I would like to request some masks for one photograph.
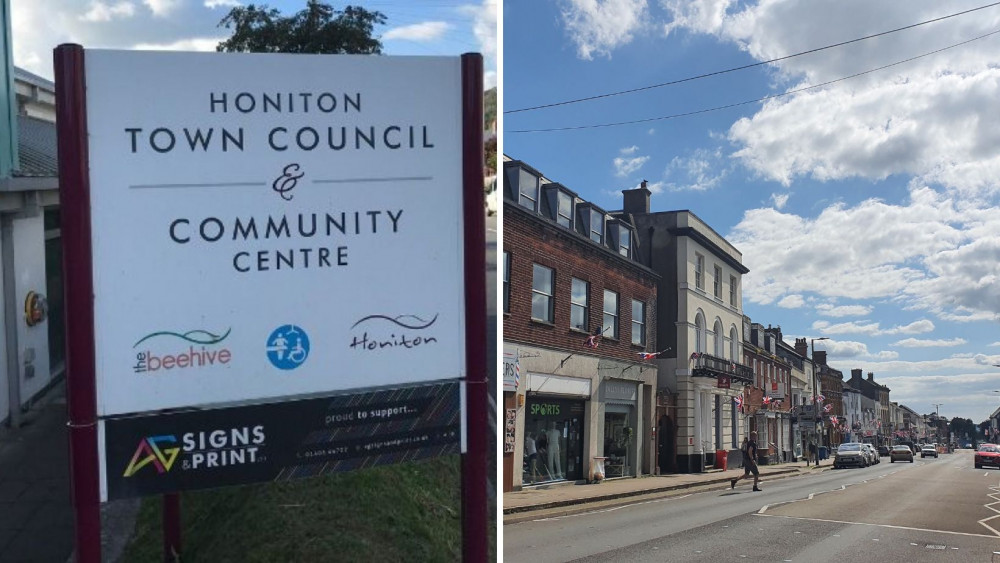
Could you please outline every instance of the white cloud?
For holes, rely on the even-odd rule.
[[[386,31],[381,37],[386,40],[406,40],[422,42],[434,41],[440,39],[450,27],[448,23],[440,21],[430,21],[393,28]]]
[[[789,194],[778,194],[776,193],[771,195],[771,200],[775,208],[779,210],[783,209],[787,203],[789,198]]]
[[[205,0],[204,5],[206,8],[213,9],[220,7],[227,7],[229,8],[241,6],[241,3],[237,0]]]
[[[147,5],[152,12],[154,16],[161,17],[167,16],[176,9],[177,9],[180,4],[180,0],[143,0],[143,3]]]
[[[1000,341],[996,342],[994,342],[988,345],[990,347],[1000,347]]]
[[[965,321],[1000,318],[1000,305],[993,290],[1000,279],[1000,208],[993,206],[974,207],[968,202],[926,187],[912,186],[907,200],[895,205],[872,198],[852,206],[833,204],[813,218],[782,212],[773,208],[750,209],[727,237],[743,254],[743,262],[751,265],[751,272],[743,277],[745,298],[754,303],[769,304],[790,293],[813,294],[824,298],[860,300],[879,298],[900,304],[904,309],[930,312],[943,320]]]
[[[639,148],[634,145],[632,146],[623,148],[619,151],[622,156],[614,158],[613,163],[617,176],[624,177],[629,175],[639,170],[650,158],[649,156],[632,156]]]
[[[794,309],[803,307],[805,305],[805,301],[801,295],[795,294],[793,295],[789,295],[780,300],[777,304],[777,306],[784,308]]]
[[[909,348],[943,347],[951,347],[963,345],[967,343],[966,339],[956,338],[945,340],[927,340],[911,338],[902,340],[898,341],[892,344],[894,346]]]
[[[670,189],[674,191],[707,191],[718,186],[728,173],[723,163],[723,156],[720,148],[714,150],[696,149],[689,157],[674,157],[667,167],[665,172]]]
[[[920,334],[934,331],[934,324],[928,320],[920,320],[907,325],[897,326],[887,329],[881,329],[878,322],[863,321],[832,324],[826,321],[817,321],[813,323],[812,328],[825,334],[863,334],[872,336],[906,334]]]
[[[821,315],[832,317],[863,316],[867,315],[873,310],[873,306],[863,305],[852,305],[836,306],[832,304],[825,303],[816,306],[817,312]]]
[[[179,51],[214,51],[219,42],[223,41],[226,38],[220,37],[214,38],[194,38],[182,39],[168,43],[138,43],[131,47],[137,50]]]
[[[463,6],[460,10],[471,11],[474,17],[473,32],[479,43],[479,49],[484,58],[485,67],[489,69],[496,67],[498,40],[497,36],[498,20],[497,0],[483,0],[479,5],[471,7]],[[496,70],[486,72],[485,83],[487,89],[496,85]]]
[[[935,329],[935,325],[929,320],[923,319],[903,326],[898,326],[881,332],[881,334],[893,335],[894,334],[921,334],[931,332]]]
[[[578,56],[585,60],[592,60],[594,54],[610,57],[611,51],[632,41],[634,32],[641,27],[646,16],[647,8],[647,0],[565,0],[562,4],[561,13],[567,34],[576,45]]]
[[[95,0],[90,3],[90,8],[87,12],[80,16],[80,20],[88,22],[106,22],[118,18],[126,18],[134,16],[135,12],[135,7],[133,3],[126,1],[121,1],[114,4],[107,3]]]

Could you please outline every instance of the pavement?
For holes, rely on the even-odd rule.
[[[678,494],[691,491],[730,488],[730,480],[744,474],[743,467],[726,470],[712,469],[702,473],[684,474],[652,475],[635,478],[610,479],[598,484],[581,484],[566,482],[524,487],[521,491],[503,493],[504,525],[542,518],[578,513],[587,510],[609,508],[644,500]],[[826,459],[818,466],[811,464],[807,467],[804,461],[759,466],[761,487],[766,490],[767,481],[777,479],[811,474],[833,468],[831,459]],[[737,488],[751,489],[753,480],[749,478],[737,482]]]
[[[72,560],[74,545],[74,518],[69,471],[69,456],[65,384],[61,380],[40,396],[24,415],[21,427],[14,429],[0,426],[0,562],[42,562],[65,563]],[[102,504],[102,560],[118,561],[134,528],[139,505],[138,500],[130,500]]]

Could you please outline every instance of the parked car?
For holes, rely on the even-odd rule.
[[[889,456],[890,454],[890,448],[887,446],[883,445],[878,448],[880,456]]]
[[[863,467],[867,467],[869,464],[867,457],[867,453],[860,443],[844,443],[840,445],[835,453],[833,467],[838,469],[850,466]]]
[[[988,465],[1000,468],[1000,445],[986,443],[988,444],[981,444],[975,454],[975,468],[979,469],[986,465]]]
[[[893,447],[890,453],[890,460],[893,464],[896,460],[902,461],[908,461],[913,464],[914,458],[913,453],[909,446],[903,445],[898,445]]]
[[[878,452],[872,444],[866,443],[862,445],[867,449],[869,458],[870,464],[876,464],[880,463],[880,457]]]
[[[928,456],[933,456],[934,458],[938,458],[938,453],[936,447],[932,444],[925,444],[921,449],[920,454],[922,459]]]

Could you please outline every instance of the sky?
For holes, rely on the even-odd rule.
[[[213,51],[219,42],[229,37],[232,31],[217,26],[231,8],[238,5],[265,4],[288,16],[305,8],[306,0],[275,0],[268,2],[250,2],[234,0],[9,0],[11,4],[14,64],[48,79],[52,78],[52,49],[60,43],[73,42],[88,48]],[[339,10],[350,4],[381,12],[387,17],[387,25],[376,28],[375,34],[381,38],[385,55],[455,56],[466,52],[481,52],[485,57],[486,87],[496,86],[497,0],[379,0],[346,3],[326,0],[326,3]]]
[[[649,180],[652,211],[690,209],[739,249],[750,272],[742,279],[744,312],[756,323],[781,326],[784,339],[829,337],[814,344],[846,378],[858,367],[891,389],[890,399],[922,413],[984,421],[1000,402],[1000,285],[1000,33],[975,39],[1000,30],[1000,4],[862,41],[791,57],[797,54],[989,5],[990,1],[750,0],[503,0],[502,150],[607,210],[622,209],[621,192]],[[638,88],[642,91],[527,111],[517,110]],[[653,88],[647,87],[706,74],[711,76]],[[640,123],[583,128],[629,121]]]

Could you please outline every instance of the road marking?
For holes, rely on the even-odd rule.
[[[532,522],[537,522],[556,521],[568,518],[610,512],[626,508],[647,504],[657,503],[672,500],[677,500],[686,498],[692,496],[690,493],[686,495],[657,499],[602,509],[566,515],[543,518],[532,520]]]
[[[989,535],[929,529],[885,524],[878,524],[813,518],[786,516],[782,516],[770,514],[762,514],[758,513],[757,516],[790,519],[831,523],[876,527],[914,531],[938,533],[971,537],[981,537],[995,539],[997,535]]]
[[[1000,504],[1000,498],[994,495],[1000,492],[1000,487],[990,487],[990,490],[995,492],[985,495],[997,502],[985,503],[984,507],[998,514],[978,521],[978,523],[991,531],[998,536],[1000,536],[1000,531],[985,523],[986,522],[1000,517],[1000,510],[995,509],[992,505]]]

